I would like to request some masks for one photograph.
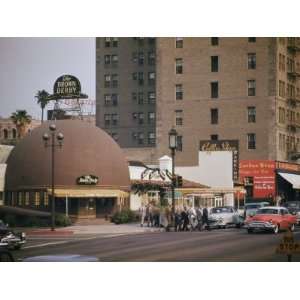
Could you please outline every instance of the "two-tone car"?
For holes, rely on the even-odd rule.
[[[209,221],[209,227],[225,228],[229,226],[234,225],[237,227],[241,227],[242,221],[238,212],[234,207],[228,206],[225,206],[221,207],[215,207],[210,210]]]
[[[296,217],[289,212],[285,207],[274,207],[268,206],[270,207],[265,207],[258,210],[254,216],[249,216],[246,220],[244,226],[247,229],[248,233],[252,233],[255,231],[268,231],[272,232],[276,234],[281,230],[289,230],[294,231],[295,225],[297,221]]]
[[[284,203],[283,206],[287,208],[291,214],[295,215],[297,219],[297,224],[300,225],[300,201],[288,201]]]

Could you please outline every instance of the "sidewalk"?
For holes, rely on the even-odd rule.
[[[138,223],[126,224],[122,224],[118,225],[111,223],[107,224],[99,225],[72,225],[72,226],[56,228],[54,232],[47,228],[29,228],[23,229],[28,236],[37,236],[35,235],[44,236],[44,235],[51,236],[61,236],[78,235],[82,235],[87,234],[85,235],[96,234],[132,234],[150,232],[159,232],[163,229],[160,228],[142,227]]]

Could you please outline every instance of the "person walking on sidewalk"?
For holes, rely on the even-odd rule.
[[[209,230],[210,230],[208,218],[208,210],[206,205],[203,210],[202,217],[202,221],[203,219],[202,225],[205,226],[206,229]]]
[[[146,214],[146,207],[143,203],[139,210],[140,218],[141,219],[140,226],[143,227],[144,225]]]

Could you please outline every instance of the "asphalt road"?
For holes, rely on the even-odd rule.
[[[96,256],[101,261],[226,261],[231,262],[240,261],[244,262],[253,261],[287,261],[287,256],[275,253],[275,249],[279,245],[284,233],[275,234],[267,233],[259,233],[249,234],[243,229],[230,228],[199,232],[161,232],[125,235],[99,235],[68,237],[29,237],[28,242],[24,248],[13,253],[16,259],[21,259],[31,256],[57,254],[76,254]],[[300,242],[300,230],[298,227],[294,234],[295,241]],[[300,261],[300,255],[294,255],[292,261]]]

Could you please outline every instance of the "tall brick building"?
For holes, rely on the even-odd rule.
[[[298,79],[300,75],[300,38],[257,38],[251,37],[227,38],[97,38],[97,109],[96,124],[108,132],[117,140],[129,159],[140,159],[149,164],[168,152],[168,132],[174,125],[179,135],[179,148],[176,155],[176,164],[181,165],[197,165],[200,140],[239,140],[240,160],[261,160],[295,161],[300,143],[299,129],[300,125],[300,87]]]

